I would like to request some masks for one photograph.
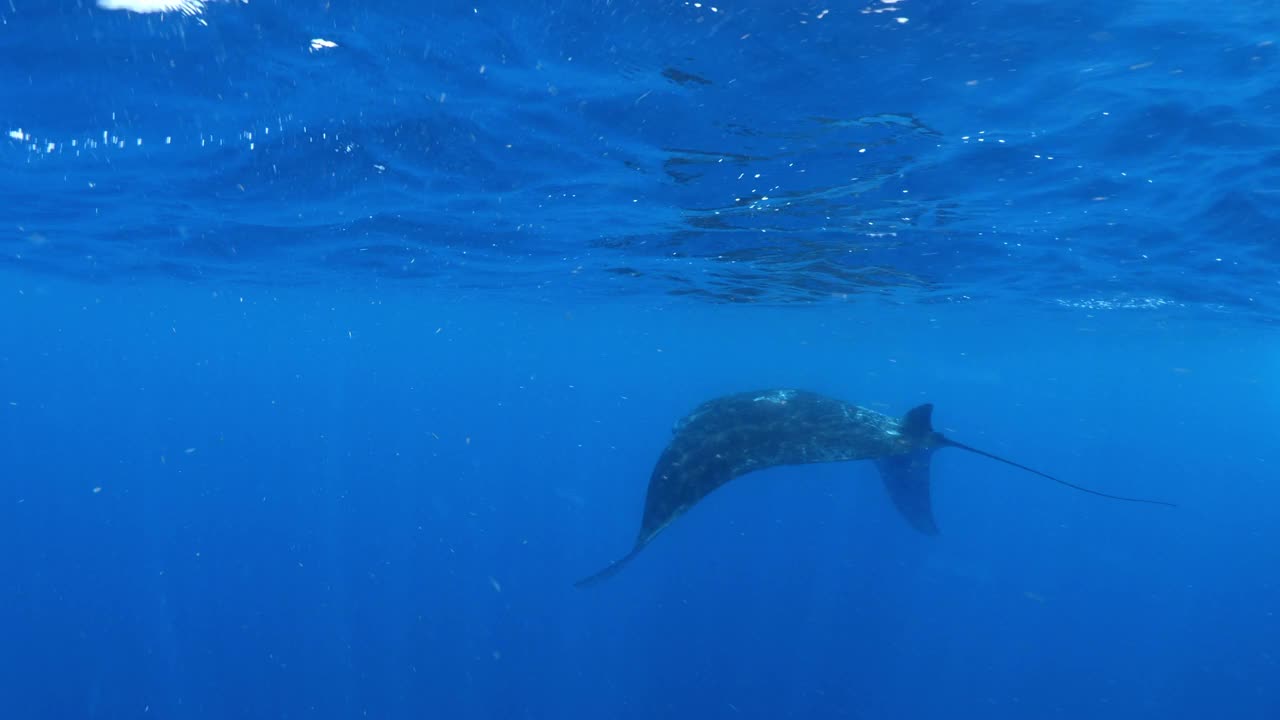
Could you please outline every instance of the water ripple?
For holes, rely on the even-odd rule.
[[[7,139],[0,143],[0,170],[7,179],[0,262],[11,269],[104,281],[173,277],[188,281],[294,284],[393,282],[494,292],[689,298],[713,302],[845,302],[869,296],[930,303],[996,298],[1090,311],[1201,307],[1270,319],[1278,312],[1280,121],[1275,121],[1278,9],[1262,2],[1199,6],[1008,3],[997,9],[905,0],[846,11],[768,2],[743,10],[670,4],[650,8],[523,6],[518,11],[416,9],[389,3],[327,9],[210,2],[195,16],[62,7],[0,13],[11,33],[0,44]]]

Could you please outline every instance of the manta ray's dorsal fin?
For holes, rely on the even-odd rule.
[[[933,406],[930,402],[913,408],[904,415],[900,424],[899,431],[903,436],[911,438],[923,437],[933,432],[932,422],[931,418]]]

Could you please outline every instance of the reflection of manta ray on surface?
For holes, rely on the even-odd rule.
[[[1112,499],[1168,505],[1162,502],[1110,495],[1078,486],[1025,466],[951,440],[931,428],[932,404],[918,406],[899,419],[810,392],[788,388],[730,395],[708,401],[677,423],[673,438],[657,462],[650,479],[640,530],[631,551],[599,572],[576,583],[582,587],[609,577],[637,555],[659,532],[716,488],[746,473],[775,466],[874,459],[893,504],[910,525],[924,534],[937,534],[930,503],[929,466],[933,450],[951,446],[994,459],[1082,491]]]

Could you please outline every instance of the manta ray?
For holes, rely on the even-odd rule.
[[[659,458],[650,477],[639,531],[631,551],[600,571],[576,583],[581,588],[612,576],[649,544],[655,536],[717,488],[747,473],[777,466],[861,460],[874,460],[893,505],[911,527],[929,536],[938,534],[930,499],[930,462],[933,451],[946,447],[957,448],[1005,463],[1077,490],[1112,499],[1172,506],[1171,503],[1112,495],[1076,485],[1018,463],[949,439],[932,428],[932,404],[921,405],[897,418],[816,393],[797,389],[775,389],[733,394],[709,400],[676,423],[671,440]]]

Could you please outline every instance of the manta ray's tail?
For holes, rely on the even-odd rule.
[[[1037,475],[1079,491],[1110,499],[1132,502],[1161,505],[1171,507],[1178,507],[1173,503],[1156,500],[1121,496],[1105,493],[1071,483],[1021,464],[947,438],[942,438],[943,445],[957,448],[989,458],[1012,466]]]
[[[580,580],[575,583],[575,587],[579,588],[592,586],[614,575],[635,557],[647,544],[647,542],[637,542],[633,548],[625,555],[614,561],[604,568],[594,574]]]
[[[931,416],[933,405],[925,404],[910,410],[902,419],[900,425],[900,433],[924,449],[909,453],[878,458],[876,463],[891,500],[903,518],[916,530],[927,535],[935,535],[939,532],[931,510],[930,474],[931,452],[940,447],[954,447],[1001,462],[1083,492],[1110,499],[1169,506],[1174,504],[1161,501],[1120,496],[1102,492],[1068,482],[1016,462],[947,438],[933,430]]]

